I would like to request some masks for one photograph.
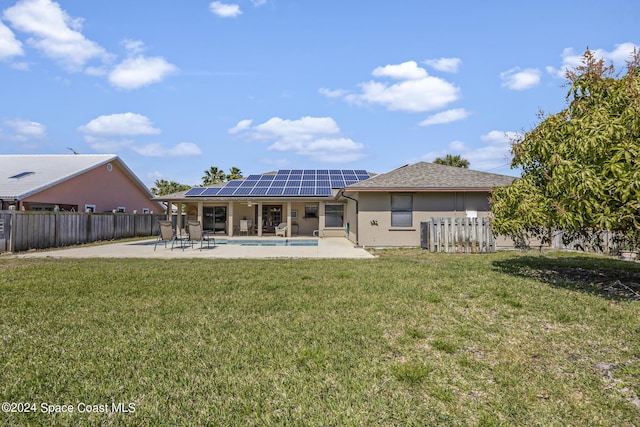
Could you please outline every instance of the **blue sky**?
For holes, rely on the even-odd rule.
[[[564,70],[575,65],[587,47],[621,69],[640,40],[640,3],[634,0],[580,1],[344,1],[242,0],[206,1],[36,0],[0,1],[0,144],[2,153],[117,153],[148,187],[160,178],[191,185],[200,184],[205,169],[239,167],[245,175],[284,168],[326,168],[365,169],[378,174],[418,160],[431,161],[445,153],[459,154],[471,161],[471,169],[516,175],[509,167],[509,137],[535,127],[539,109],[551,114],[565,108]]]

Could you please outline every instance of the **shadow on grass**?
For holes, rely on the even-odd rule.
[[[521,256],[493,262],[494,267],[504,273],[519,277],[535,279],[553,286],[590,293],[608,298],[622,300],[640,300],[640,264],[607,258],[602,258],[583,256],[535,256]]]

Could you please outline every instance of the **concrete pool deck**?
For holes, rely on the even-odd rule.
[[[171,250],[169,244],[166,249],[161,241],[154,252],[155,238],[153,239],[72,247],[3,255],[3,257],[30,258],[139,258],[154,259],[197,258],[233,258],[237,259],[246,258],[260,259],[277,258],[314,258],[319,259],[330,258],[366,259],[375,257],[363,248],[356,248],[352,242],[345,238],[326,238],[318,239],[318,246],[245,246],[237,244],[221,244],[207,249],[206,245],[202,248],[197,244],[192,248],[188,245],[184,250],[178,246]],[[241,240],[235,236],[233,240]],[[308,241],[312,239],[306,238],[302,240]]]

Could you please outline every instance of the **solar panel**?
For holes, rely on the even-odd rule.
[[[209,187],[211,188],[207,188],[199,195],[204,196],[213,196],[218,194],[221,189],[220,187]]]
[[[200,187],[194,187],[187,191],[185,194],[186,197],[191,197],[200,195],[205,189],[206,188]]]
[[[251,175],[244,179],[235,180],[225,183],[223,187],[193,187],[184,194],[188,197],[207,196],[276,196],[280,195],[293,196],[327,196],[332,194],[332,189],[345,187],[370,178],[369,174],[363,169],[356,170],[322,169],[317,170],[307,169],[296,169],[292,170],[282,169],[275,174]]]
[[[266,187],[256,187],[251,190],[250,195],[266,195],[268,188]]]
[[[234,187],[226,186],[219,191],[218,196],[228,195],[232,195],[237,189],[239,187]]]
[[[251,188],[247,187],[240,187],[238,188],[237,188],[233,195],[249,195],[251,190]]]
[[[299,193],[301,195],[315,195],[316,193],[316,188],[314,187],[301,187]]]
[[[284,187],[272,187],[268,189],[266,195],[282,195],[284,191]]]

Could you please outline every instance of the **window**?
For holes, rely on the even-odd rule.
[[[95,213],[96,211],[96,205],[94,204],[85,204],[85,209],[84,211],[88,213]]]
[[[344,225],[343,219],[344,215],[344,205],[325,205],[325,227],[343,227]]]
[[[318,206],[316,205],[305,205],[305,211],[304,218],[317,218],[318,216],[317,212],[318,210]]]
[[[291,210],[291,218],[297,218],[297,210]]]
[[[150,213],[150,209],[148,208],[143,208],[142,211],[143,214],[148,214]]]
[[[116,212],[121,213],[125,213],[126,211],[126,207],[117,207],[117,208]]]
[[[396,227],[412,227],[412,205],[413,199],[412,195],[391,195],[391,226]]]

